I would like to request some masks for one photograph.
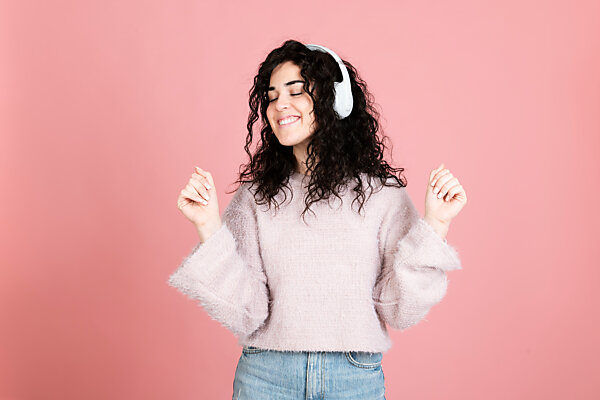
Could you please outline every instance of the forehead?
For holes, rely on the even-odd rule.
[[[270,81],[270,86],[282,86],[284,83],[294,79],[302,79],[300,72],[300,67],[290,61],[282,63],[275,67],[271,74]]]

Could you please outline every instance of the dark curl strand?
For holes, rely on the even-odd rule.
[[[247,125],[248,132],[244,148],[251,161],[240,166],[238,183],[249,183],[258,185],[254,195],[257,204],[274,204],[277,210],[279,206],[275,198],[282,187],[292,188],[288,185],[290,175],[299,168],[291,146],[281,145],[272,130],[267,117],[267,108],[269,104],[268,91],[272,71],[281,63],[291,61],[299,67],[304,81],[304,89],[313,100],[316,126],[307,149],[306,165],[310,178],[303,216],[312,203],[329,198],[332,194],[341,199],[338,192],[352,177],[358,182],[353,189],[356,194],[360,212],[365,201],[365,196],[361,174],[366,174],[370,188],[370,177],[378,178],[384,186],[407,187],[406,179],[400,175],[405,168],[393,168],[382,158],[385,148],[384,141],[389,138],[383,134],[381,140],[376,135],[380,131],[379,114],[375,108],[372,95],[354,67],[348,61],[342,60],[348,69],[353,97],[353,108],[351,114],[343,120],[338,119],[333,108],[334,100],[334,81],[342,81],[342,75],[337,62],[330,54],[319,51],[312,51],[299,41],[287,39],[282,46],[271,51],[260,65],[252,87],[249,92],[249,103],[250,109]],[[253,155],[250,150],[253,139],[253,127],[260,114],[261,120],[260,138]],[[393,177],[394,183],[386,184]],[[400,172],[399,178],[394,174]]]

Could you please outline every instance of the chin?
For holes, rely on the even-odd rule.
[[[302,140],[297,138],[293,135],[285,135],[287,134],[282,135],[279,133],[275,134],[280,144],[286,146],[293,146],[302,142]]]
[[[279,143],[284,146],[293,146],[297,144],[297,142],[296,141],[284,140],[279,140]]]

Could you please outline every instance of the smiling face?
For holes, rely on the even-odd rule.
[[[278,65],[272,72],[268,92],[269,104],[267,110],[268,121],[274,133],[281,144],[287,146],[294,146],[294,153],[299,163],[306,159],[306,148],[314,131],[315,123],[313,108],[313,102],[308,93],[305,92],[303,87],[304,81],[300,73],[300,68],[290,60]],[[300,168],[300,173],[305,169]]]

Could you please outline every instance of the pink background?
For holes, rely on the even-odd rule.
[[[596,1],[348,1],[343,3],[220,2],[210,5],[197,1],[16,1],[0,3],[0,265],[0,399],[231,399],[234,370],[241,351],[233,335],[165,282],[197,241],[197,233],[176,207],[176,199],[197,164],[214,174],[222,210],[228,203],[238,167],[244,160],[248,92],[260,61],[288,38],[325,45],[357,66],[383,112],[383,129],[393,142],[392,165],[404,167],[409,191],[421,214],[429,171],[443,161],[464,186],[470,201],[451,225],[448,240],[460,251],[464,270],[451,273],[448,295],[420,324],[404,332],[392,331],[393,348],[383,356],[387,399],[599,399],[600,262],[598,199],[600,132],[600,4]]]

